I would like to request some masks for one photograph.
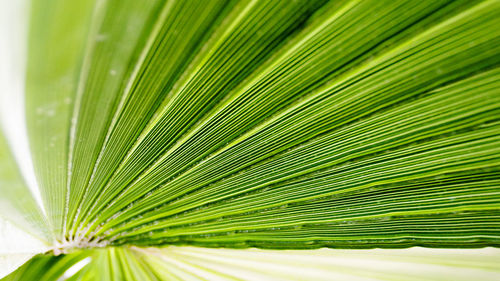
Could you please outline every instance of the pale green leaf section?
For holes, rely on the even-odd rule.
[[[301,250],[215,249],[188,247],[171,247],[161,248],[113,248],[80,252],[58,257],[50,256],[37,256],[15,272],[1,281],[21,281],[36,277],[36,280],[125,281],[209,280],[213,281],[240,280],[358,280],[366,281],[373,280],[415,281],[420,280],[481,280],[488,281],[498,280],[500,273],[497,262],[500,257],[500,250],[492,248],[474,249],[431,249],[414,247],[409,249],[340,250],[336,249]]]
[[[17,166],[9,150],[8,145],[0,129],[0,217],[13,223],[20,228],[48,244],[53,242],[53,238],[50,227],[46,219],[38,205],[34,199],[30,191],[25,184],[17,168]]]
[[[48,224],[33,196],[37,190],[30,190],[24,182],[31,184],[30,188],[36,188],[36,183],[32,181],[33,176],[24,122],[23,94],[24,76],[24,58],[27,11],[27,3],[23,1],[10,2],[0,1],[0,35],[2,39],[0,43],[0,54],[2,63],[0,67],[0,278],[6,276],[35,255],[49,250],[53,239],[50,233],[51,229]],[[8,134],[10,146],[3,133]],[[22,165],[21,170],[17,167],[18,162]],[[17,163],[14,159],[14,153],[17,158]],[[23,171],[25,179],[20,175]]]
[[[163,249],[152,249],[138,250],[144,253],[144,258],[152,263],[155,270],[161,272],[166,269],[173,274],[178,273],[176,280],[400,280],[486,280],[499,280],[500,272],[496,262],[500,257],[500,250],[492,248],[478,249],[436,249],[414,248],[399,250],[384,249],[364,250],[338,250],[334,249],[304,250],[270,250],[248,249],[244,250],[224,249],[208,249],[189,247],[168,247]]]
[[[47,221],[19,173],[15,161],[10,153],[6,142],[0,130],[0,278],[6,275],[28,260],[35,255],[49,250],[53,241],[50,228]]]
[[[31,1],[31,12],[28,45],[26,87],[26,104],[27,124],[35,171],[48,217],[59,240],[61,240],[63,234],[62,230],[65,224],[64,215],[67,207],[68,151],[72,111],[79,79],[92,14],[98,17],[100,5],[91,0],[78,0],[74,1],[58,0],[47,1]]]
[[[20,0],[18,1],[0,1],[0,8],[0,49],[0,97],[0,125],[10,146],[12,154],[19,166],[19,170],[37,202],[42,206],[42,202],[34,171],[27,133],[26,124],[24,98],[27,40],[29,12],[29,0]]]
[[[10,273],[37,254],[45,252],[49,250],[49,246],[38,238],[32,236],[26,232],[15,226],[0,216],[0,278],[2,278]]]

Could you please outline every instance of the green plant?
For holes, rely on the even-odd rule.
[[[33,167],[43,204],[41,209],[22,178],[31,170],[16,170],[14,161],[23,162],[18,153],[11,154],[7,146],[20,147],[9,133],[0,141],[0,206],[6,232],[18,233],[18,227],[32,236],[34,250],[20,260],[42,252],[5,279],[11,280],[59,280],[71,267],[79,269],[68,280],[143,280],[253,278],[237,258],[258,264],[255,274],[272,277],[272,266],[307,267],[314,279],[346,278],[411,279],[413,273],[427,279],[484,277],[495,280],[499,274],[494,262],[500,255],[496,249],[470,250],[405,249],[397,250],[357,250],[353,249],[426,247],[431,248],[479,248],[500,245],[500,0],[344,1],[211,0],[207,1],[125,0],[48,0],[31,2],[24,85],[26,123]],[[373,267],[390,262],[415,264],[414,268]],[[437,266],[451,267],[444,276],[434,274]],[[357,268],[336,262],[344,259],[360,264]],[[191,246],[211,248],[254,248],[266,249],[204,249]],[[313,250],[322,247],[352,250]],[[307,277],[288,275],[286,279]]]

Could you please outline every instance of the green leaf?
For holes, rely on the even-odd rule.
[[[2,280],[3,281],[41,280],[42,281],[66,280],[65,275],[69,269],[79,263],[83,262],[82,266],[87,266],[90,258],[96,254],[91,251],[80,251],[67,255],[56,256],[50,255],[38,255],[22,266],[20,267],[14,272]],[[73,274],[77,276],[78,272]]]
[[[0,214],[9,220],[5,237],[29,234],[51,245],[39,250],[18,252],[24,256],[51,250],[58,256],[38,255],[6,280],[260,280],[265,279],[497,280],[499,274],[493,263],[499,251],[426,249],[367,250],[372,248],[500,248],[500,2],[496,0],[62,0],[31,1],[25,78],[26,122],[34,168],[45,210],[40,210],[18,171],[6,143],[0,134]],[[204,249],[207,248],[260,248],[260,249]]]
[[[128,186],[124,183],[109,190],[122,192],[109,204],[97,205],[100,217],[87,232],[104,240],[112,239],[116,245],[134,243],[149,245],[171,243],[211,246],[304,247],[405,247],[413,245],[468,246],[497,245],[498,237],[495,228],[499,202],[497,177],[498,156],[498,70],[487,70],[498,63],[498,34],[488,31],[497,19],[494,7],[499,3],[486,1],[447,19],[383,52],[333,79],[322,87],[285,106],[260,123],[254,122],[279,105],[280,95],[271,90],[281,82],[274,83],[258,92],[250,90],[282,70],[273,68],[260,70],[256,79],[249,79],[209,114],[153,164],[141,162],[147,169]],[[156,144],[163,145],[164,136],[157,134],[172,131],[163,124],[161,112],[139,142],[148,144],[137,153],[150,154]],[[367,208],[350,202],[369,202],[379,198],[369,212],[356,213],[354,208]],[[350,1],[336,13],[325,13],[335,18],[355,8]],[[301,38],[297,47],[292,39],[289,47],[295,52],[308,43]],[[401,189],[409,189],[406,197],[397,198]],[[330,34],[335,28],[324,30],[325,22],[317,30]],[[403,200],[394,207],[386,207],[387,202]],[[416,210],[407,210],[417,202],[422,205]],[[274,57],[272,66],[284,66]],[[482,182],[487,175],[492,175],[492,182]],[[282,60],[290,60],[291,54],[286,52]],[[284,86],[293,87],[286,84],[294,79],[283,79]],[[477,179],[462,178],[464,173]],[[478,229],[492,229],[483,234]],[[299,72],[304,76],[308,67]],[[334,21],[328,17],[321,22]],[[306,38],[314,33],[308,30]]]

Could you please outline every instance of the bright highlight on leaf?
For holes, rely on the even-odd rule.
[[[1,245],[7,245],[16,229],[34,241],[32,246],[12,244],[11,251],[0,250],[0,267],[4,276],[27,257],[41,253],[2,280],[85,280],[293,280],[496,280],[500,273],[494,262],[500,255],[500,195],[500,0],[365,1],[199,0],[174,1],[170,0],[44,0],[31,2],[27,20],[25,66],[16,68],[23,79],[26,124],[15,134],[7,113],[1,114],[3,129],[0,139],[0,216],[13,226],[0,227]],[[35,185],[28,177],[32,162],[43,203],[40,207],[30,191]],[[12,252],[23,256],[16,261],[2,258]],[[22,150],[25,126],[30,145]],[[6,92],[0,100],[7,105],[11,96]],[[28,162],[29,169],[16,170]]]

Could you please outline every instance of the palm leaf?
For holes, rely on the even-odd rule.
[[[16,168],[16,165],[12,156],[8,150],[7,142],[0,132],[0,277],[4,276],[6,272],[10,272],[38,253],[49,250],[53,238],[49,231],[50,229],[44,216],[22,179]]]
[[[18,68],[18,77],[23,77],[26,123],[29,147],[21,140],[27,137],[4,125],[5,134],[14,149],[12,156],[5,141],[0,138],[1,209],[10,223],[50,245],[50,252],[38,255],[6,279],[21,280],[39,275],[42,280],[96,280],[247,279],[366,279],[442,279],[469,279],[475,276],[493,280],[500,275],[491,261],[500,254],[493,248],[478,250],[403,249],[367,250],[373,248],[475,248],[500,246],[500,35],[500,2],[495,0],[473,1],[374,1],[343,1],[213,0],[207,1],[49,0],[31,2],[27,35],[26,68]],[[9,115],[25,116],[2,105],[2,124],[10,124]],[[37,191],[38,184],[43,206],[39,208],[30,190]],[[21,172],[15,170],[14,158],[21,162]],[[297,265],[307,269],[305,275],[296,272]],[[30,255],[48,250],[34,247]],[[261,249],[207,249],[252,247]],[[6,93],[5,104],[15,95]],[[319,249],[324,247],[350,250]],[[11,59],[10,64],[23,64]]]

